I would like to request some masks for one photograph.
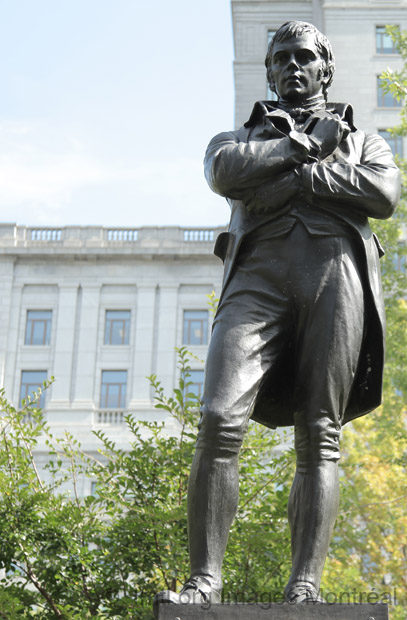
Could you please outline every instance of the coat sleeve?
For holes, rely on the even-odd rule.
[[[211,189],[222,196],[234,199],[244,199],[249,197],[253,190],[276,175],[289,170],[306,161],[310,150],[297,141],[286,137],[261,141],[253,140],[245,142],[238,140],[238,132],[225,132],[214,137],[208,146],[204,161],[205,176]]]
[[[360,163],[354,164],[333,162],[329,163],[322,162],[302,166],[302,179],[306,199],[313,205],[323,204],[327,208],[352,211],[360,215],[380,219],[385,219],[390,217],[394,211],[400,198],[400,173],[394,161],[390,147],[380,135],[366,135],[364,143]]]

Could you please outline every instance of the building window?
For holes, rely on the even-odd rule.
[[[208,311],[196,310],[184,310],[183,333],[183,344],[194,345],[205,345],[208,341]]]
[[[112,409],[115,408],[124,409],[126,404],[127,372],[126,370],[122,371],[110,370],[102,370],[102,378],[100,402],[100,408]]]
[[[50,345],[52,310],[28,310],[27,313],[26,329],[25,334],[25,345]]]
[[[389,92],[384,92],[383,86],[387,81],[377,76],[377,94],[378,96],[377,103],[379,107],[393,108],[402,107],[402,101],[397,99]]]
[[[394,135],[387,130],[382,129],[378,131],[379,135],[383,137],[389,145],[394,155],[398,155],[402,157],[403,155],[403,142],[402,137],[398,135]]]
[[[376,26],[376,53],[381,54],[399,54],[398,49],[396,48],[391,36],[386,32],[386,26]]]
[[[47,378],[47,371],[27,371],[23,370],[21,375],[20,404],[23,399],[26,399],[29,394],[31,397],[33,392],[38,390],[39,386],[42,388],[43,383]],[[44,409],[45,403],[45,395],[43,392],[37,405],[37,406]]]
[[[187,387],[187,392],[195,394],[197,397],[201,396],[203,392],[204,378],[204,370],[189,370],[190,377],[186,378],[188,382],[193,382]]]
[[[129,344],[130,322],[130,318],[131,314],[129,310],[106,310],[105,331],[104,344],[113,345],[125,345]]]

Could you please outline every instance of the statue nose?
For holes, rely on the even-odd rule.
[[[298,68],[299,65],[298,64],[295,58],[296,57],[291,57],[289,62],[288,67],[290,68],[295,67],[293,68]]]

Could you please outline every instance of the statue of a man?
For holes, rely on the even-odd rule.
[[[389,147],[379,135],[367,135],[354,126],[351,105],[326,102],[334,71],[334,58],[329,40],[312,25],[304,22],[287,22],[277,31],[269,45],[265,63],[271,89],[277,93],[278,101],[258,101],[243,128],[217,135],[208,145],[204,169],[210,188],[226,198],[232,210],[229,231],[218,238],[214,252],[225,262],[224,282],[208,354],[200,426],[188,490],[188,517],[191,576],[179,594],[162,591],[155,601],[208,603],[221,602],[221,568],[230,528],[238,503],[238,454],[250,417],[270,427],[295,426],[296,471],[288,506],[292,553],[292,572],[284,592],[285,600],[293,603],[319,601],[320,580],[339,504],[338,466],[341,425],[376,408],[380,404],[384,349],[384,313],[379,264],[382,248],[370,228],[368,218],[390,218],[399,199],[400,177]]]

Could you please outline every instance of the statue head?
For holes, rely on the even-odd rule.
[[[320,86],[320,90],[327,98],[327,90],[331,84],[335,68],[335,61],[330,41],[315,26],[307,22],[295,21],[290,21],[285,23],[277,30],[269,44],[265,61],[267,72],[267,78],[271,89],[280,97],[296,100],[302,99],[316,94],[315,90]],[[297,51],[290,60],[286,55],[295,47]],[[291,80],[291,89],[287,86],[287,81]],[[299,80],[296,89],[295,80]],[[293,65],[298,64],[298,69]]]

